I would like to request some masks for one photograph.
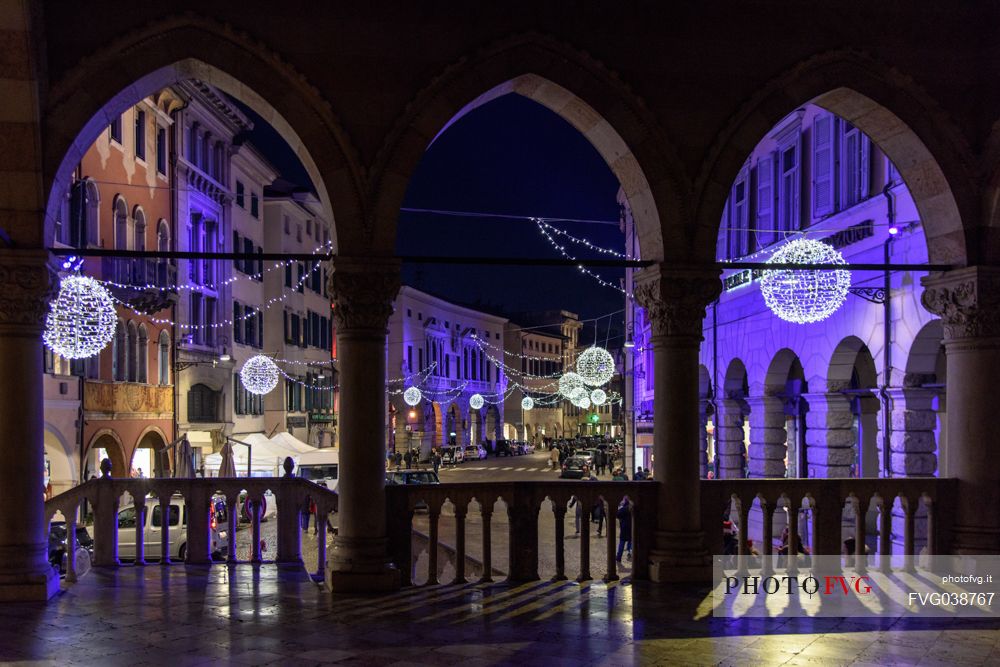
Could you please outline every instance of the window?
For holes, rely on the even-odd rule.
[[[255,218],[259,218],[259,201],[257,193],[252,193],[250,199],[250,211],[251,215]]]
[[[794,231],[800,229],[800,153],[801,141],[800,136],[797,132],[792,135],[791,140],[784,143],[778,152],[778,222],[777,227],[782,231]]]
[[[146,155],[145,137],[146,137],[145,127],[146,123],[146,116],[145,111],[136,109],[135,118],[135,130],[134,134],[135,144],[135,154],[138,159],[144,160]]]
[[[169,373],[170,367],[170,338],[168,332],[165,330],[159,334],[158,379],[159,385],[168,385],[170,381]]]
[[[290,333],[291,335],[290,342],[298,346],[301,346],[301,342],[300,319],[298,315],[293,313],[290,317],[291,326],[290,327]]]
[[[758,247],[764,247],[776,241],[777,235],[774,229],[775,225],[773,212],[774,208],[774,160],[772,155],[759,159],[756,168],[756,202],[755,221],[754,225]]]
[[[192,342],[200,345],[202,342],[203,331],[201,327],[202,319],[202,294],[198,292],[192,292],[190,296],[190,319]]]
[[[285,287],[291,288],[293,283],[292,274],[292,266],[290,262],[285,264]]]
[[[179,505],[171,504],[169,507],[169,526],[177,526],[180,522],[180,509]],[[162,527],[161,504],[157,504],[153,506],[151,521],[151,526],[156,527]]]
[[[299,263],[297,275],[298,279],[296,285],[296,290],[299,294],[304,292],[304,284],[306,280],[306,272],[304,263]]]
[[[146,248],[145,240],[146,224],[143,210],[137,207],[134,213],[133,248],[138,251],[144,251]]]
[[[841,142],[841,198],[842,208],[848,208],[868,198],[869,186],[870,139],[855,127],[842,119],[840,123],[842,129]]]
[[[729,214],[727,227],[728,243],[728,257],[731,259],[743,257],[749,253],[752,241],[749,227],[748,172],[745,168],[737,178],[732,187],[728,209]]]
[[[194,123],[189,130],[188,141],[188,160],[192,165],[198,165],[199,131],[198,123]]]
[[[407,312],[407,317],[410,318],[412,317],[412,313],[411,309],[408,308],[406,312]]]
[[[109,127],[109,131],[110,139],[118,144],[122,144],[122,116],[120,115],[113,119]]]
[[[119,197],[115,200],[113,209],[114,219],[115,248],[119,250],[124,250],[128,249],[128,220],[127,205],[123,198]]]
[[[836,210],[836,190],[835,186],[836,168],[835,136],[836,120],[832,114],[823,113],[816,117],[813,123],[813,175],[812,192],[813,216],[817,218],[828,215]]]
[[[252,240],[244,237],[242,247],[242,252],[247,255],[254,255],[254,246]],[[247,258],[242,263],[244,273],[249,274],[253,274],[255,271],[255,260]],[[234,250],[239,251],[235,246],[234,245]]]
[[[166,129],[158,127],[156,138],[156,169],[159,174],[165,175],[167,170],[167,152]]]
[[[124,381],[126,378],[126,352],[127,344],[125,323],[119,319],[112,343],[112,365],[113,379],[116,381]]]
[[[264,328],[263,311],[256,311],[257,329],[257,334],[256,347],[260,349],[264,348]]]
[[[138,337],[136,349],[137,367],[137,382],[144,383],[148,382],[148,332],[145,324],[141,324],[138,330]]]
[[[290,219],[288,215],[283,216],[283,221],[284,231],[285,235],[290,235]]]
[[[213,422],[217,421],[217,408],[218,392],[216,392],[204,384],[196,384],[188,391],[188,422]]]
[[[232,245],[233,252],[240,252],[241,246],[241,238],[238,232],[234,230],[232,235],[233,241],[233,247]],[[237,258],[233,260],[234,268],[239,271],[246,273],[242,259]]]
[[[412,359],[412,345],[407,345],[407,368],[408,372],[413,372]]]
[[[303,225],[299,224],[296,227],[296,237],[297,241],[301,242],[302,240],[302,226]]]
[[[253,308],[247,306],[245,312],[243,325],[245,332],[245,341],[247,345],[256,347],[256,326],[257,320]]]
[[[241,181],[237,180],[236,183],[236,191],[235,200],[237,205],[242,208],[245,208],[245,186]]]
[[[306,232],[307,236],[311,237],[312,235],[312,221],[311,219],[307,219],[306,224]]]
[[[208,296],[205,300],[205,314],[204,318],[205,324],[205,344],[210,346],[215,344],[216,299]]]
[[[233,309],[233,321],[234,341],[238,343],[243,343],[242,324],[243,306],[234,300]]]

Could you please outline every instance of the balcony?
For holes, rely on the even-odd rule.
[[[95,412],[118,415],[134,413],[153,414],[169,414],[173,412],[173,387],[124,382],[111,383],[88,380],[84,382],[84,410],[91,413]]]
[[[102,275],[117,284],[131,286],[131,288],[112,287],[114,295],[138,310],[151,313],[157,312],[177,303],[177,272],[176,265],[162,260],[139,258],[115,258],[107,257],[102,259]]]

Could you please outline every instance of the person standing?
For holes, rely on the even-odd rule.
[[[560,454],[558,448],[554,447],[551,450],[549,458],[551,467],[554,470],[558,470],[559,466]]]
[[[632,554],[632,518],[630,505],[628,496],[625,496],[617,508],[616,515],[618,521],[619,535],[619,541],[616,558],[616,562],[620,564],[622,558],[623,552],[627,547],[627,556],[630,561]]]
[[[434,471],[437,475],[442,462],[442,457],[439,450],[435,449],[432,453],[432,458]]]
[[[412,463],[412,452],[409,450],[407,450],[403,457],[405,464],[406,469],[411,469]]]
[[[599,496],[592,507],[591,512],[591,518],[593,522],[597,524],[597,536],[601,538],[606,514],[604,506],[604,500],[602,496]]]
[[[575,507],[575,534],[579,535],[580,533],[582,513],[582,504],[574,494],[567,505],[571,508]]]

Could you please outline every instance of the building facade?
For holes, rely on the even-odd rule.
[[[506,319],[454,304],[408,286],[403,286],[394,300],[394,310],[389,320],[387,353],[389,397],[387,413],[387,447],[389,451],[404,451],[409,448],[418,448],[425,458],[433,447],[491,442],[503,437],[507,379],[498,358],[502,355]],[[403,400],[403,390],[411,386],[419,388],[423,397],[417,405],[411,407]],[[474,409],[469,402],[476,393],[483,398],[483,406]]]

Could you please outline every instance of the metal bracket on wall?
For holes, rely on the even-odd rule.
[[[848,290],[849,293],[864,299],[872,303],[879,304],[884,304],[886,301],[886,293],[884,288],[880,287],[850,287]]]

